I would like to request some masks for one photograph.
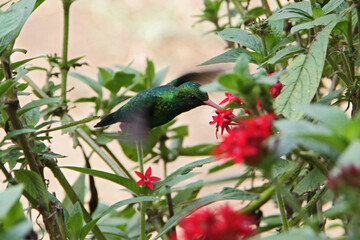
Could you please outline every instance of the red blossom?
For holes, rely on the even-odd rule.
[[[215,211],[213,211],[208,208],[196,211],[189,216],[183,219],[180,223],[180,227],[184,230],[182,239],[187,240],[234,240],[245,239],[256,234],[255,225],[255,220],[252,216],[239,213],[230,208],[228,205],[225,205]],[[175,239],[174,237],[171,239]]]
[[[230,131],[229,135],[224,138],[220,145],[216,147],[213,154],[218,156],[218,157],[230,159],[231,157],[236,163],[240,163],[244,162],[249,165],[257,165],[261,159],[264,149],[262,144],[264,140],[271,136],[272,132],[272,123],[276,116],[273,112],[269,114],[249,119],[242,121],[238,124],[238,127],[234,128]]]
[[[229,125],[231,125],[231,119],[234,119],[232,118],[237,117],[233,114],[233,110],[231,109],[219,109],[216,111],[217,115],[215,116],[213,116],[213,121],[209,123],[211,124],[211,125],[216,123],[216,138],[220,126],[221,130],[221,134],[223,134],[224,129],[226,129],[228,133],[229,131],[230,133],[230,129]]]
[[[244,105],[245,103],[245,102],[235,95],[232,94],[228,92],[225,93],[226,97],[226,98],[219,103],[221,105],[227,102],[232,103],[232,102],[236,102],[241,105]]]
[[[329,187],[334,190],[342,189],[346,186],[350,186],[358,188],[360,188],[360,167],[357,167],[353,165],[351,165],[342,168],[340,173],[337,175],[328,177],[328,179]]]
[[[146,170],[145,175],[140,172],[136,171],[134,172],[142,179],[137,182],[137,185],[140,185],[138,186],[145,184],[152,190],[154,189],[152,181],[153,182],[161,180],[159,177],[151,176],[152,172],[151,166]]]
[[[276,98],[281,92],[283,85],[281,82],[278,82],[278,83],[271,85],[269,90],[271,95],[272,95],[273,98]]]

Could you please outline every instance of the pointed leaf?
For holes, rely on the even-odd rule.
[[[292,61],[285,72],[280,77],[280,81],[285,85],[280,94],[275,100],[274,107],[277,114],[282,114],[286,117],[297,120],[303,115],[295,110],[295,105],[302,104],[309,104],[311,101],[319,85],[321,79],[327,51],[327,47],[329,39],[329,35],[339,19],[334,19],[334,21],[324,28],[316,37],[310,46],[308,53],[297,57]]]
[[[102,98],[102,92],[101,85],[99,83],[92,79],[82,74],[74,72],[70,72],[69,75],[70,76],[74,78],[79,80],[87,85],[91,88],[97,93],[100,98]]]
[[[0,87],[0,98],[14,85],[16,84],[16,81],[11,80],[7,80],[3,82],[1,82]]]
[[[327,14],[331,12],[341,5],[341,4],[345,2],[344,0],[331,0],[322,8],[325,15],[326,14]]]
[[[227,51],[202,63],[199,66],[214,64],[221,63],[236,62],[237,58],[243,53],[248,52],[246,49],[240,48],[236,48]]]
[[[20,116],[24,114],[26,112],[31,110],[32,109],[43,106],[43,105],[59,103],[59,101],[62,99],[59,97],[49,97],[51,98],[47,98],[36,100],[35,100],[27,104],[17,111],[17,114]]]
[[[327,178],[323,174],[321,171],[316,168],[315,168],[308,173],[295,187],[293,191],[294,192],[299,194],[300,195],[306,192],[310,192],[315,190],[316,189],[321,185],[322,185]]]
[[[23,186],[21,185],[15,185],[17,186],[10,187],[5,190],[6,191],[0,192],[0,219],[2,219],[8,212],[19,199],[21,197],[23,189]]]
[[[284,48],[280,50],[271,58],[264,63],[273,64],[277,63],[277,62],[290,57],[297,53],[303,52],[304,50],[304,48],[297,46],[291,46]]]
[[[255,51],[255,52],[262,53],[262,44],[260,40],[256,37],[250,33],[244,30],[235,28],[230,28],[223,30],[218,33],[222,38],[229,41],[238,43],[246,47]]]

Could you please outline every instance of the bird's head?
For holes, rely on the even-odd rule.
[[[209,99],[209,97],[207,93],[203,91],[199,90],[201,85],[195,82],[187,82],[183,84],[182,84],[177,88],[177,92],[176,94],[178,98],[179,99],[185,104],[189,106],[195,107],[203,105],[208,105],[215,108],[220,108],[220,106],[219,106]]]

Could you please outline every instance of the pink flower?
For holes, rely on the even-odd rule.
[[[225,205],[215,211],[212,211],[208,208],[196,211],[189,216],[183,219],[180,223],[180,227],[184,230],[183,239],[186,240],[195,240],[199,239],[204,240],[234,240],[245,239],[257,233],[254,226],[256,220],[251,216],[239,213],[230,208],[228,205]]]
[[[159,177],[151,176],[152,172],[151,166],[146,170],[145,175],[140,172],[136,171],[134,172],[142,179],[137,182],[137,185],[140,185],[138,186],[145,184],[152,190],[154,189],[152,181],[153,182],[161,180]]]
[[[328,177],[328,179],[329,187],[334,190],[345,189],[346,186],[351,186],[356,188],[360,188],[360,167],[357,167],[353,165],[349,165],[351,166],[342,167],[341,172],[337,175]]]
[[[269,114],[242,121],[238,123],[238,127],[232,129],[229,135],[223,139],[219,146],[216,147],[213,154],[221,158],[232,158],[236,163],[240,163],[244,162],[249,165],[257,165],[260,161],[264,151],[266,151],[262,145],[264,140],[271,136],[272,132],[272,123],[276,116],[274,113]]]
[[[232,102],[236,102],[241,105],[244,105],[245,103],[245,102],[235,95],[232,94],[228,92],[225,93],[226,97],[226,98],[219,103],[221,105],[227,102],[232,103]]]
[[[213,121],[209,123],[211,124],[211,125],[216,123],[216,138],[220,126],[221,130],[221,134],[223,134],[224,129],[226,129],[228,133],[231,130],[229,126],[230,124],[231,126],[231,120],[236,117],[233,113],[233,110],[229,109],[219,109],[216,111],[217,115],[215,116],[213,116]]]

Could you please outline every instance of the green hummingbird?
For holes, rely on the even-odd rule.
[[[208,105],[217,108],[221,108],[216,104],[210,100],[208,94],[200,90],[200,84],[191,80],[200,81],[214,75],[214,72],[205,72],[201,73],[189,73],[178,78],[165,85],[149,89],[142,92],[132,98],[124,105],[114,112],[106,116],[93,127],[101,127],[110,125],[121,121],[120,128],[131,124],[137,126],[142,125],[142,128],[152,128],[160,126],[170,121],[180,114],[202,105]]]

